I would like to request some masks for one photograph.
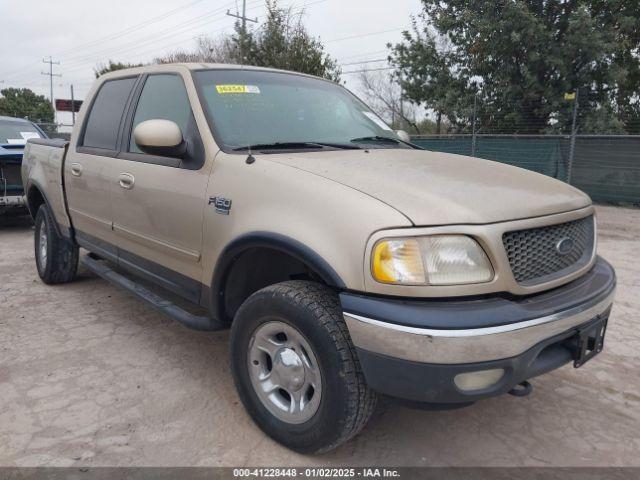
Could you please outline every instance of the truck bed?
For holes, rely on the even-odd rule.
[[[22,167],[22,182],[26,189],[25,193],[28,197],[30,187],[36,187],[45,199],[59,225],[65,227],[70,227],[70,221],[67,210],[64,192],[64,186],[63,169],[69,141],[62,139],[29,139],[25,145]]]

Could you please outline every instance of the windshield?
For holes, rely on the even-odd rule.
[[[294,149],[304,146],[312,148],[326,146],[336,147],[397,148],[412,148],[398,140],[395,132],[363,103],[345,89],[327,81],[291,74],[250,70],[235,69],[231,70],[204,70],[193,73],[206,112],[217,139],[226,150],[241,149],[251,145],[261,147],[277,144]]]
[[[40,133],[31,123],[0,120],[0,144],[25,144],[29,138],[42,138]]]

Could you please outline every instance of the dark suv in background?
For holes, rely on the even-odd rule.
[[[9,213],[27,213],[23,197],[24,191],[21,179],[21,166],[24,148],[27,140],[31,138],[47,138],[47,134],[35,124],[24,119],[0,116],[0,216]]]

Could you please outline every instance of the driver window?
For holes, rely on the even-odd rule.
[[[146,80],[136,108],[129,141],[128,152],[142,153],[135,143],[133,136],[133,131],[138,124],[144,121],[152,119],[162,119],[174,121],[180,128],[184,136],[191,116],[191,110],[189,101],[183,81],[179,75],[171,74],[150,75]]]

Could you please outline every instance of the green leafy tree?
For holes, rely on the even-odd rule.
[[[290,70],[326,78],[336,82],[340,80],[341,69],[337,66],[337,61],[324,52],[324,47],[320,40],[313,37],[309,34],[302,22],[302,13],[296,15],[289,9],[279,8],[276,1],[267,0],[267,17],[265,22],[255,30],[244,31],[239,21],[235,27],[235,33],[231,39],[235,47],[236,62],[246,64]]]
[[[100,64],[95,67],[94,70],[95,77],[98,78],[102,75],[110,72],[130,68],[142,66],[144,65],[140,63],[138,64],[125,63],[121,62],[116,62],[109,60],[107,64]]]
[[[619,132],[638,121],[639,56],[640,38],[638,28],[639,2],[581,0],[562,1],[558,0],[422,0],[423,12],[414,20],[412,30],[403,32],[403,41],[391,48],[390,59],[407,98],[434,111],[438,120],[442,117],[458,130],[470,128],[476,96],[478,125],[485,131],[518,132],[531,133],[568,130],[573,103],[564,99],[564,93],[579,91],[579,123],[582,132],[595,127],[600,133]]]
[[[35,94],[32,90],[25,88],[20,89],[16,88],[7,88],[0,91],[0,115],[23,118],[26,118],[32,121],[42,123],[52,123],[54,120],[54,111],[50,101],[43,96]]]

